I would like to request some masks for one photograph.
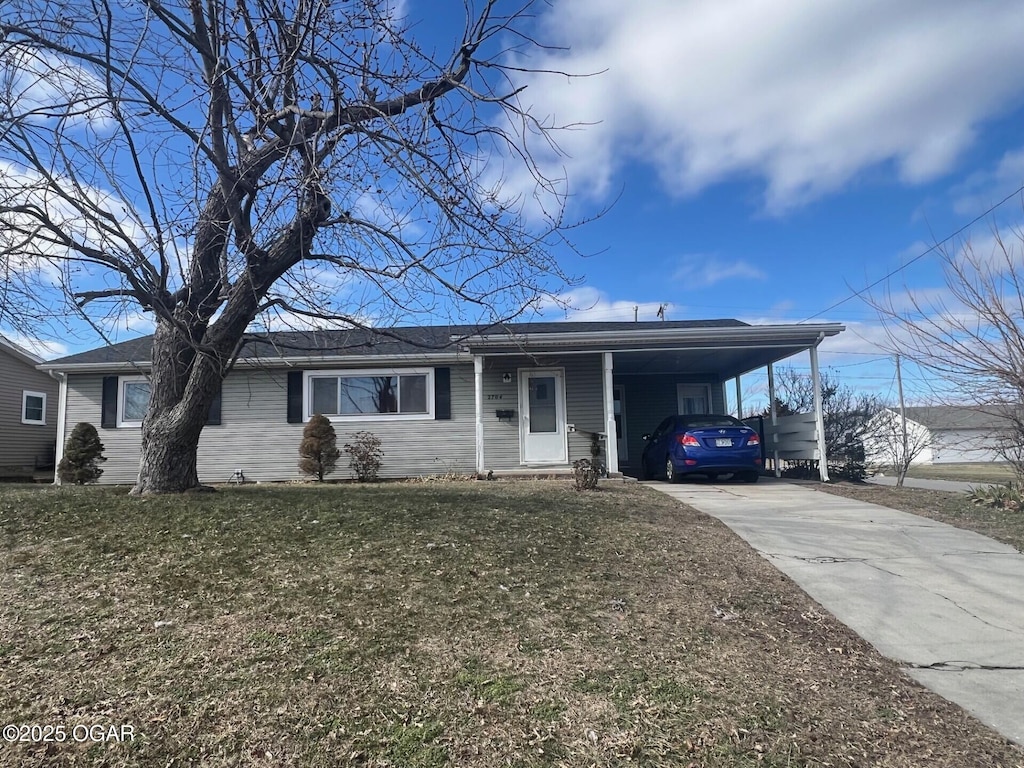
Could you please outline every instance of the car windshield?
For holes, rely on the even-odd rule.
[[[743,427],[747,426],[737,419],[731,416],[725,415],[705,415],[701,416],[691,416],[679,420],[679,428],[686,429],[695,429],[721,427],[725,426],[732,427]]]

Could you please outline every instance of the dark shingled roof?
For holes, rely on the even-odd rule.
[[[479,333],[494,335],[505,333],[512,335],[678,329],[749,327],[746,323],[731,319],[703,320],[622,322],[542,322],[507,324],[495,327],[459,325],[318,331],[284,331],[254,336],[246,341],[239,359],[275,360],[296,357],[358,355],[412,355],[456,350],[451,337],[464,337]],[[152,335],[49,361],[46,366],[59,369],[64,366],[77,365],[150,362]]]
[[[905,412],[908,419],[935,430],[1004,429],[1008,427],[1006,419],[998,415],[1000,406],[928,406],[906,407]]]

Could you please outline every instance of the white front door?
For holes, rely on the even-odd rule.
[[[526,369],[519,372],[519,398],[521,414],[520,428],[521,436],[521,459],[524,464],[557,464],[567,462],[567,442],[565,408],[564,374],[562,369]]]
[[[710,413],[710,389],[708,385],[677,384],[677,413],[681,415],[689,415]]]

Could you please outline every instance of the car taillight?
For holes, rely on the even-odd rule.
[[[700,447],[699,441],[693,435],[687,434],[677,436],[677,442],[686,447]]]
[[[753,434],[748,437],[746,445],[751,446],[756,446],[760,444],[760,440],[758,434]]]

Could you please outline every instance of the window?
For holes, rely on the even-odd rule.
[[[150,394],[150,384],[147,378],[141,377],[121,377],[119,381],[117,426],[137,426],[141,424],[147,410]]]
[[[433,418],[433,370],[376,371],[361,370],[341,372],[329,371],[308,373],[304,415],[307,420],[315,413],[338,419],[381,418]]]
[[[23,391],[22,418],[22,424],[39,425],[45,425],[46,401],[46,394],[37,392],[27,391]]]

